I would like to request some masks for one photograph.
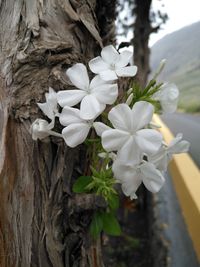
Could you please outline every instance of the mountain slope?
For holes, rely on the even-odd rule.
[[[180,90],[180,102],[179,106],[187,111],[200,111],[200,21],[189,26],[185,27],[178,31],[172,33],[164,37],[160,40],[152,47],[151,52],[151,68],[153,72],[156,69],[162,59],[165,58],[167,59],[167,63],[164,70],[160,77],[161,80],[164,80],[174,82],[177,84]]]

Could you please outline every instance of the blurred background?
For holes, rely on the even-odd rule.
[[[144,77],[140,77],[140,82],[144,84],[148,78],[150,73],[154,72],[163,58],[167,59],[167,63],[160,77],[161,81],[175,82],[179,88],[180,92],[179,110],[191,113],[200,112],[200,0],[185,1],[177,0],[149,0],[145,1],[135,0],[118,0],[118,19],[116,23],[117,27],[117,43],[122,46],[134,45],[134,59],[135,63],[140,69],[144,71]],[[147,47],[149,45],[150,52]]]

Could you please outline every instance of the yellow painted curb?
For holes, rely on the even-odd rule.
[[[174,155],[173,159],[169,165],[170,172],[175,188],[179,201],[183,214],[186,223],[188,227],[189,233],[193,242],[194,248],[197,254],[197,256],[200,262],[200,173],[199,169],[195,164],[189,154],[185,153],[184,154]],[[167,144],[175,137],[173,135],[163,122],[161,120],[158,115],[154,115],[154,121],[161,126],[160,131],[163,135]]]

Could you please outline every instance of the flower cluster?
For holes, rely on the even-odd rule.
[[[113,187],[113,181],[120,183],[124,194],[132,199],[136,197],[136,191],[142,182],[148,190],[154,193],[159,191],[165,180],[163,174],[174,153],[186,152],[189,147],[189,142],[182,140],[182,136],[180,133],[167,147],[161,134],[156,128],[152,122],[152,117],[155,110],[159,108],[164,112],[173,112],[176,110],[179,92],[177,88],[174,84],[161,84],[157,85],[155,80],[151,80],[147,86],[143,90],[136,85],[132,86],[125,95],[121,103],[117,102],[118,96],[118,85],[117,81],[119,77],[134,77],[137,71],[137,67],[129,64],[132,57],[132,52],[128,51],[124,51],[120,54],[112,45],[102,48],[101,55],[89,61],[89,69],[95,76],[90,80],[86,66],[82,63],[78,63],[69,68],[66,72],[73,88],[56,92],[51,87],[46,95],[46,103],[38,103],[39,107],[51,122],[43,119],[38,119],[32,124],[31,129],[32,136],[34,140],[43,139],[50,135],[62,137],[67,145],[73,148],[89,140],[90,147],[95,143],[96,150],[92,153],[91,160],[94,174],[96,168],[96,173],[91,178],[87,178],[89,184],[85,184],[85,191],[95,190],[103,195],[106,200],[112,199],[108,192],[115,194],[115,189],[108,190],[109,186]],[[55,125],[56,116],[63,127],[62,133],[58,133],[52,130]],[[95,132],[97,137],[95,140],[89,139],[91,132]],[[107,188],[101,187],[101,191],[95,184],[96,180],[102,186],[107,185]],[[101,172],[102,173],[102,179],[107,182],[101,183]],[[99,166],[93,166],[96,162],[100,163]]]

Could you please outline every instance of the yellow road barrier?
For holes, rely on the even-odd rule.
[[[200,171],[188,153],[176,155],[173,158],[173,159],[169,165],[170,174],[172,178],[179,201],[187,227],[193,243],[197,256],[200,262]],[[154,115],[154,121],[161,126],[160,131],[163,135],[166,143],[169,143],[174,137],[172,133],[162,121],[158,115]]]

